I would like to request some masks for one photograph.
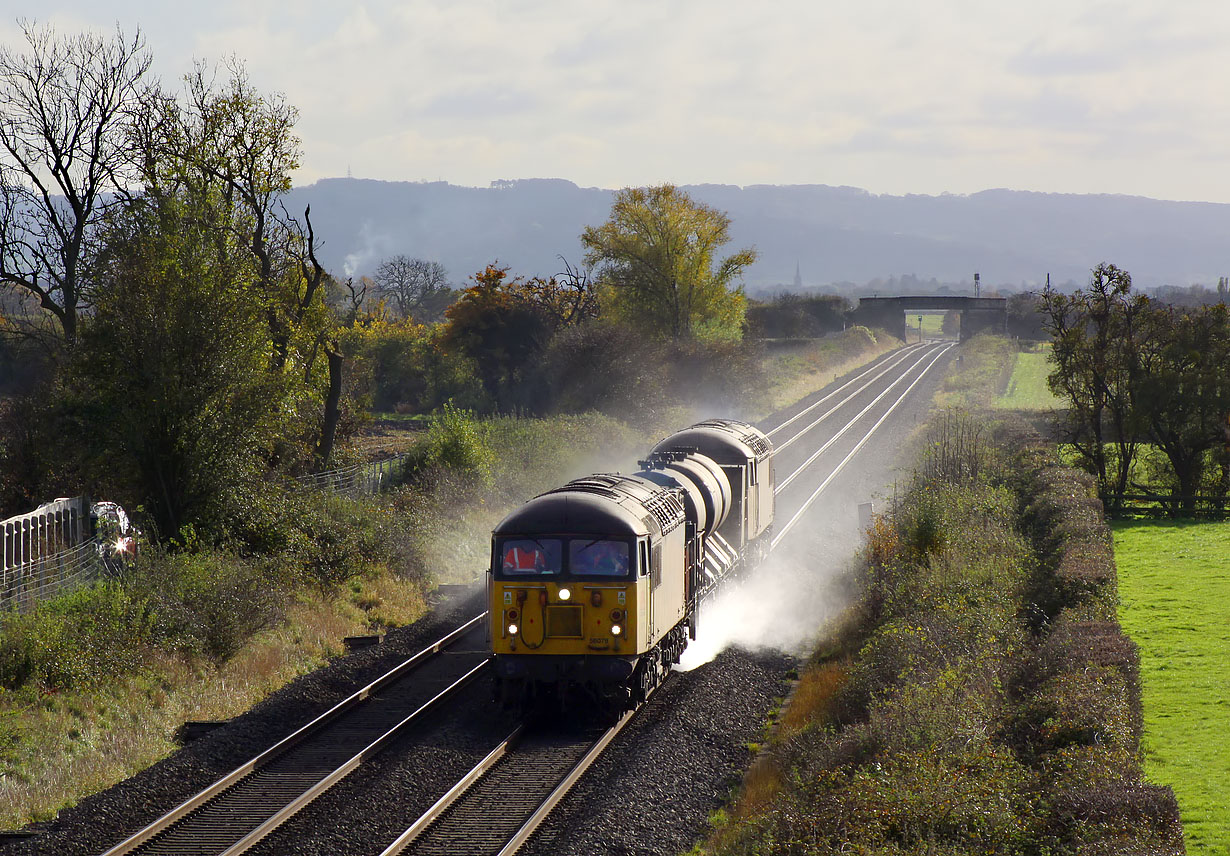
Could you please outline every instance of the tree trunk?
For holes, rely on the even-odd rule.
[[[318,467],[323,470],[327,464],[332,452],[339,416],[342,387],[343,355],[335,346],[326,343],[325,348],[328,363],[329,379],[329,388],[325,404],[324,423],[317,451]]]

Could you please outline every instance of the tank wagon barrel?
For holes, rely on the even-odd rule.
[[[562,695],[577,687],[615,710],[631,707],[652,690],[695,635],[701,602],[715,587],[767,555],[773,514],[772,445],[754,426],[732,420],[709,420],[680,431],[657,444],[636,474],[598,474],[577,479],[533,499],[503,519],[493,530],[489,581],[491,638],[498,694],[509,704],[522,704],[535,697]]]

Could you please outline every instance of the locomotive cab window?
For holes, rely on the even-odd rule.
[[[548,575],[559,575],[562,571],[562,543],[559,539],[509,538],[500,542],[498,546],[499,566],[504,577]]]
[[[572,574],[584,576],[596,576],[623,577],[627,575],[630,564],[630,551],[628,542],[602,539],[588,540],[572,539],[570,543],[569,556],[569,569]]]

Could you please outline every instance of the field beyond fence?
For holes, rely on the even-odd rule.
[[[1022,410],[1044,410],[1062,407],[1064,402],[1051,392],[1047,384],[1047,377],[1052,368],[1048,361],[1049,345],[1043,345],[1017,354],[1015,365],[1005,390],[994,400],[995,408]]]
[[[1172,786],[1178,798],[1189,856],[1227,856],[1230,852],[1230,745],[1225,738],[1230,729],[1230,608],[1230,522],[1133,521],[1113,524],[1119,579],[1121,624],[1140,649],[1143,690],[1145,775],[1152,782]]]

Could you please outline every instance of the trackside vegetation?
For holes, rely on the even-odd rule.
[[[921,435],[912,479],[874,524],[850,578],[853,606],[828,628],[805,667],[769,745],[746,775],[736,803],[713,818],[713,832],[695,851],[708,854],[949,853],[1057,854],[1183,853],[1183,830],[1173,790],[1148,781],[1142,768],[1142,703],[1139,653],[1117,623],[1118,583],[1111,540],[1094,478],[1064,466],[1056,451],[1022,423],[947,406]],[[977,337],[962,348],[962,358],[936,398],[986,407],[1007,382],[1015,345],[997,337]]]
[[[856,576],[858,603],[803,670],[794,703],[785,711],[774,747],[748,779],[759,784],[717,827],[702,852],[717,854],[1182,853],[1182,831],[1172,790],[1145,783],[1140,766],[1141,702],[1137,652],[1115,621],[1117,594],[1112,548],[1094,482],[1013,429],[995,429],[961,412],[947,411],[929,427],[912,483],[872,528]]]
[[[449,407],[440,413],[415,447],[405,485],[375,497],[357,499],[286,487],[274,509],[253,510],[254,529],[272,540],[267,553],[199,548],[197,544],[147,545],[137,565],[122,578],[47,601],[28,614],[5,616],[0,646],[0,824],[9,827],[54,816],[59,809],[145,767],[177,748],[175,732],[186,719],[226,719],[243,711],[270,692],[340,653],[343,636],[382,631],[414,622],[426,609],[426,593],[437,581],[472,582],[487,562],[488,532],[508,507],[590,465],[616,467],[659,432],[657,425],[638,429],[597,414],[541,419],[476,420],[470,412]],[[255,525],[271,514],[277,525]]]

